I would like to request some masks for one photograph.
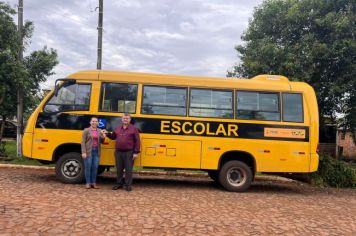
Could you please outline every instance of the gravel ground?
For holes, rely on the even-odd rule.
[[[207,177],[154,176],[135,176],[132,193],[122,190],[112,191],[111,188],[115,181],[112,175],[107,174],[97,180],[100,189],[85,190],[83,185],[71,185],[58,182],[52,169],[24,169],[0,167],[0,235],[140,235],[277,235],[356,235],[356,189],[348,189],[318,188],[299,182],[277,177],[258,176],[248,192],[242,193],[234,193],[226,192]]]

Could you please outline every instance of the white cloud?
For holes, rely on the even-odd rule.
[[[248,18],[252,16],[253,8],[262,2],[262,0],[241,1],[231,0],[182,0],[178,1],[164,0],[149,0],[145,1],[133,0],[104,1],[103,69],[179,74],[187,74],[207,76],[225,76],[227,71],[238,60],[234,48],[236,44],[240,43],[240,38],[248,23]],[[96,68],[97,42],[98,1],[94,0],[82,1],[78,0],[72,1],[54,0],[50,1],[40,0],[25,0],[24,5],[24,19],[34,22],[35,28],[32,43],[27,52],[39,49],[46,45],[57,50],[60,63],[55,69],[56,75],[45,83],[45,87],[56,77],[63,77],[78,70]],[[10,0],[10,6],[16,6],[17,0]]]
[[[184,35],[176,33],[171,33],[162,31],[158,31],[152,30],[154,31],[148,30],[147,31],[146,29],[145,34],[149,39],[156,38],[160,40],[174,40],[185,39]]]

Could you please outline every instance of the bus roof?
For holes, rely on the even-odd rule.
[[[290,82],[286,77],[278,75],[259,75],[249,79],[228,78],[220,77],[222,78],[192,76],[165,74],[142,73],[101,70],[89,70],[85,71],[80,71],[72,74],[66,77],[79,80],[94,80],[120,82],[154,84],[160,85],[183,86],[205,87],[216,88],[232,88],[260,90],[283,91],[291,91],[291,85],[295,82]]]

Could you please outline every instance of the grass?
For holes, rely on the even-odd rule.
[[[16,158],[17,154],[16,156],[16,149],[17,151],[16,145],[16,141],[14,140],[8,140],[10,141],[5,141],[6,145],[5,143],[5,152],[9,158]]]
[[[25,158],[16,158],[18,157],[15,158],[11,160],[0,160],[0,163],[4,164],[8,164],[25,165],[31,165],[38,166],[42,166],[44,165],[40,163],[36,160],[29,159]]]
[[[35,166],[43,165],[36,160],[33,160],[25,158],[18,158],[17,155],[16,141],[14,140],[7,140],[5,146],[5,152],[7,156],[5,160],[1,159],[0,158],[0,163],[4,164],[8,164],[27,165],[37,165]]]

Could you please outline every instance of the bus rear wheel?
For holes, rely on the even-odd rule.
[[[240,161],[227,161],[222,167],[219,173],[219,181],[222,186],[227,190],[233,192],[241,192],[245,191],[250,187],[253,177],[253,175],[250,167],[244,163]]]
[[[55,168],[56,172],[56,176],[61,182],[75,184],[82,183],[84,179],[84,163],[82,158],[80,154],[75,152],[70,152],[72,153],[67,153],[61,156],[56,163],[56,167]]]

